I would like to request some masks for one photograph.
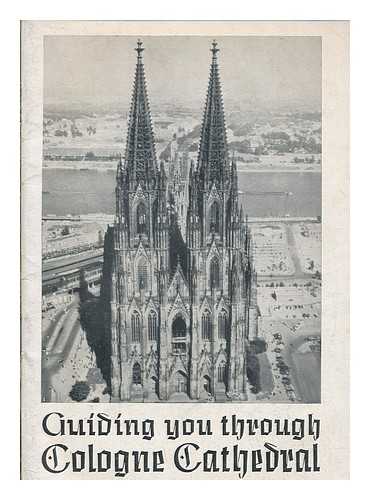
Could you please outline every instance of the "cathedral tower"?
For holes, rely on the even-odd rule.
[[[116,400],[132,400],[157,399],[159,390],[159,367],[158,360],[160,340],[160,304],[161,288],[166,285],[169,263],[169,238],[170,216],[168,209],[169,203],[164,169],[157,166],[154,139],[144,71],[142,42],[138,41],[136,50],[137,58],[124,161],[120,160],[117,167],[116,188],[116,213],[115,224],[107,231],[104,258],[104,264],[102,297],[105,302],[107,331],[111,346],[111,384],[112,398]]]
[[[208,88],[202,126],[197,166],[191,170],[189,186],[189,202],[187,234],[187,243],[189,254],[189,272],[193,279],[191,293],[191,317],[192,339],[191,370],[191,398],[199,398],[203,382],[208,384],[209,391],[218,401],[233,394],[245,400],[248,392],[247,369],[247,350],[249,338],[254,335],[250,319],[254,316],[251,289],[253,281],[253,273],[250,261],[250,246],[246,220],[238,201],[238,183],[236,165],[234,161],[230,161],[228,152],[221,85],[219,76],[217,43],[213,41],[211,50],[212,56]]]

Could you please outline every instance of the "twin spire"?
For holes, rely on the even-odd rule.
[[[145,75],[142,54],[144,50],[142,41],[138,39],[136,50],[137,56],[136,70],[129,119],[125,159],[125,169],[132,180],[145,182],[146,179],[153,179],[158,172],[155,149],[154,136],[152,128],[150,109],[146,88]],[[222,96],[217,57],[218,49],[217,42],[213,41],[211,50],[212,58],[208,88],[200,141],[198,159],[198,169],[201,181],[208,183],[219,182],[223,180],[224,174],[229,167],[225,122]]]
[[[146,88],[145,75],[142,54],[144,50],[142,42],[138,40],[136,49],[137,55],[137,59],[135,77],[129,119],[125,158],[125,168],[131,178],[136,181],[144,181],[154,176],[158,171],[156,159],[154,137],[152,127],[149,103]]]
[[[226,132],[222,94],[218,66],[217,54],[219,50],[217,47],[217,42],[213,41],[211,50],[212,54],[212,58],[208,88],[206,101],[203,119],[198,158],[198,168],[201,179],[208,185],[214,182],[218,183],[223,180],[224,174],[229,167]]]

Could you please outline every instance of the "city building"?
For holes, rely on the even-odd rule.
[[[105,238],[103,277],[101,298],[105,313],[106,337],[111,349],[111,401],[184,401],[188,400],[209,401],[248,400],[250,395],[247,374],[247,353],[249,342],[257,336],[256,274],[253,267],[250,232],[238,198],[238,181],[235,161],[231,161],[228,154],[222,95],[218,66],[218,49],[215,41],[212,45],[212,60],[197,163],[192,162],[188,176],[186,218],[186,227],[181,231],[181,218],[172,185],[167,179],[163,162],[158,168],[144,73],[142,41],[137,44],[137,60],[125,155],[118,163],[116,185],[116,220],[108,229]]]

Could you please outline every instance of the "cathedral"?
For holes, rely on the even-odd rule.
[[[218,49],[216,41],[212,43],[210,75],[201,131],[197,163],[189,162],[188,172],[184,175],[184,164],[178,165],[175,173],[169,180],[164,163],[158,166],[144,71],[142,42],[138,41],[136,70],[129,119],[125,157],[118,162],[116,180],[116,215],[114,224],[108,228],[105,239],[103,277],[101,293],[107,341],[111,358],[111,401],[171,401],[216,402],[251,399],[247,371],[249,344],[257,335],[256,275],[253,265],[250,233],[246,217],[238,200],[238,181],[236,163],[229,157],[227,143],[222,94],[218,65]]]

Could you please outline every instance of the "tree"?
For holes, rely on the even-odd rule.
[[[249,351],[247,351],[247,376],[250,383],[252,387],[252,393],[258,393],[261,389],[260,370],[260,366],[259,361],[257,356],[253,354]]]
[[[85,400],[90,392],[90,387],[87,382],[83,381],[77,381],[73,386],[69,394],[70,398],[74,401],[79,402]]]
[[[267,344],[265,340],[261,338],[256,338],[250,342],[250,352],[253,354],[260,354],[267,351]]]
[[[69,235],[70,234],[70,230],[69,226],[64,226],[61,232],[62,235],[65,236]]]

